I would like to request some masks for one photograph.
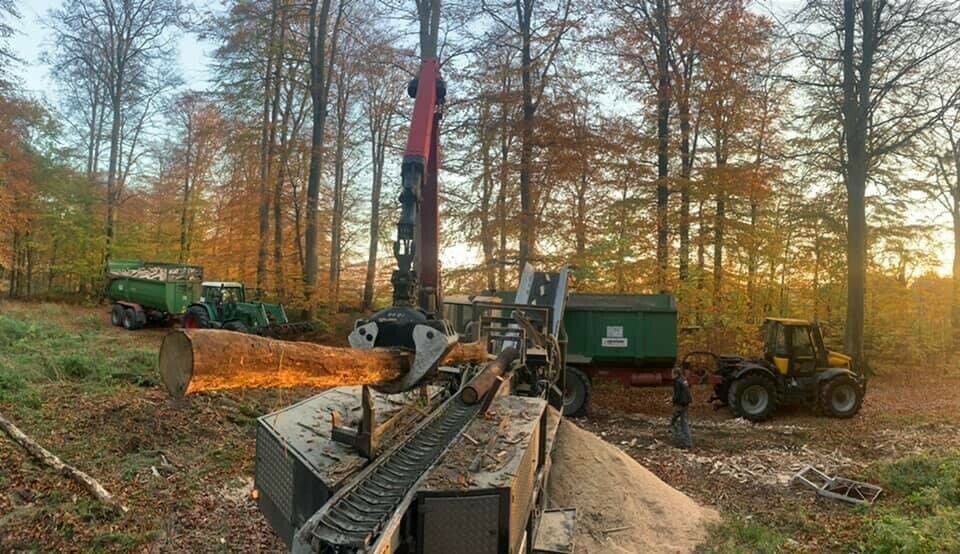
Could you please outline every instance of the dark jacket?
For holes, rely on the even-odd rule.
[[[687,380],[683,377],[674,379],[673,386],[673,396],[672,401],[674,405],[687,407],[692,402],[692,398]]]

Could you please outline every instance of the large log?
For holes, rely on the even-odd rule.
[[[167,334],[161,346],[159,360],[161,377],[169,393],[176,398],[203,391],[250,388],[287,388],[301,386],[324,388],[339,386],[374,385],[391,381],[403,375],[409,369],[412,354],[389,350],[361,350],[320,345],[312,343],[283,341],[229,331],[205,329],[183,329]],[[479,343],[457,344],[442,362],[448,364],[485,361],[488,357],[484,345]]]

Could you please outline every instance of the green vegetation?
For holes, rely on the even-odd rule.
[[[882,465],[877,470],[877,478],[888,494],[868,514],[861,546],[864,551],[882,553],[927,553],[960,551],[960,452],[950,453],[920,454]]]
[[[139,384],[150,384],[156,382],[156,351],[141,347],[131,341],[102,333],[102,325],[93,317],[87,316],[78,321],[77,330],[69,330],[45,318],[27,318],[20,314],[0,314],[0,401],[15,403],[28,407],[37,407],[36,387],[48,383],[67,381],[82,382],[83,386],[98,388],[114,386],[123,381]],[[57,308],[49,305],[38,305],[37,314],[44,315]]]
[[[781,532],[756,521],[735,515],[726,515],[723,520],[712,528],[708,539],[703,547],[702,551],[715,554],[731,554],[747,552],[762,554],[770,554],[782,551],[789,538]]]

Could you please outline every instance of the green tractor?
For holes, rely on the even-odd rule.
[[[202,282],[200,301],[190,305],[183,318],[183,327],[188,328],[214,328],[279,338],[289,338],[309,331],[313,328],[311,322],[291,323],[282,305],[247,301],[246,290],[242,283],[234,282]]]

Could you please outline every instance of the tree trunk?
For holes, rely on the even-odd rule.
[[[328,23],[331,0],[322,0],[318,21],[317,6],[319,0],[311,0],[309,13],[310,20],[309,25],[310,87],[313,112],[312,120],[313,126],[311,140],[310,167],[306,197],[306,206],[304,240],[304,289],[309,315],[316,314],[316,300],[315,296],[318,274],[318,223],[320,180],[323,151],[323,140],[328,91],[326,70],[324,64]]]
[[[331,313],[337,313],[339,306],[339,300],[341,265],[343,257],[343,230],[345,217],[346,193],[346,185],[345,164],[347,133],[347,120],[349,113],[349,105],[351,98],[349,87],[349,68],[345,65],[341,65],[339,72],[336,105],[336,131],[334,161],[333,211],[331,221],[331,237],[329,275],[328,281],[330,294],[329,307]]]
[[[501,105],[500,128],[501,133],[500,148],[499,185],[496,201],[496,218],[498,230],[498,249],[497,290],[504,290],[506,286],[507,240],[507,211],[506,200],[508,192],[508,166],[510,139],[506,104]],[[506,79],[504,81],[504,92],[508,88]]]
[[[871,100],[870,87],[875,39],[873,25],[874,14],[871,0],[862,0],[861,6],[862,44],[862,58],[859,64],[855,64],[854,57],[855,27],[858,19],[854,0],[844,0],[843,93],[843,122],[846,144],[847,163],[846,170],[848,243],[847,248],[848,275],[847,284],[847,306],[845,344],[847,354],[853,358],[858,367],[865,367],[864,337],[866,272],[866,239],[865,192],[868,162],[866,150],[868,115]]]
[[[179,263],[184,263],[188,260],[189,254],[187,245],[189,233],[189,214],[191,198],[191,190],[192,186],[191,179],[192,169],[191,162],[193,142],[193,113],[186,113],[186,145],[183,184],[183,194],[180,218],[180,250],[178,259]]]
[[[669,65],[669,57],[670,39],[668,29],[668,23],[670,15],[669,0],[657,0],[656,10],[657,58],[657,93],[658,97],[657,112],[657,165],[658,175],[656,191],[657,246],[657,284],[659,292],[667,292],[668,249],[668,238],[667,215],[669,196],[668,176],[669,168],[669,119],[671,100]]]
[[[290,144],[290,138],[287,133],[295,96],[292,89],[287,93],[281,120],[280,133],[281,151],[273,193],[273,216],[274,224],[273,251],[274,273],[275,280],[274,289],[278,298],[282,301],[286,299],[285,276],[283,266],[283,188],[286,176],[286,166],[289,158]],[[276,114],[279,107],[284,60],[286,49],[285,33],[287,24],[287,11],[286,0],[281,0],[280,5],[280,31],[279,42],[274,79],[274,100],[271,133],[276,135]],[[270,145],[272,151],[275,140],[271,138]]]
[[[952,348],[954,352],[960,351],[960,276],[960,243],[960,201],[955,197],[954,201],[953,224],[954,243],[953,254],[953,265],[951,316],[952,336]],[[958,186],[957,190],[960,190],[960,173],[957,174]],[[956,169],[960,170],[960,166]]]
[[[721,301],[723,280],[723,257],[726,201],[725,192],[719,191],[716,197],[716,208],[714,230],[714,240],[713,273],[714,288],[713,292],[715,307],[717,307]]]
[[[747,294],[748,314],[751,321],[755,321],[756,317],[757,296],[756,287],[757,272],[759,255],[757,250],[760,242],[757,238],[758,234],[759,206],[757,198],[753,196],[750,201],[750,228],[751,236],[747,243],[748,247],[747,258],[748,273],[747,284]]]
[[[263,80],[263,98],[261,124],[260,181],[259,205],[258,210],[259,234],[255,296],[260,299],[266,287],[267,262],[268,258],[270,200],[269,187],[272,160],[277,99],[273,93],[273,67],[276,56],[276,38],[279,7],[278,0],[272,0],[271,5],[269,35]]]
[[[706,219],[704,211],[704,201],[701,199],[698,205],[698,229],[697,252],[697,287],[698,293],[697,297],[696,320],[698,326],[702,326],[704,322],[704,296],[703,292],[705,284],[704,282],[705,262],[705,251]]]
[[[377,117],[370,116],[370,129],[373,179],[371,189],[371,206],[368,254],[363,297],[363,311],[369,311],[373,307],[375,295],[375,284],[380,226],[380,202],[385,162],[386,141],[390,131],[390,122],[391,118],[389,114],[378,114]],[[383,105],[378,108],[384,109]]]
[[[105,262],[109,262],[112,256],[114,241],[116,204],[119,196],[116,190],[117,186],[117,173],[120,149],[120,134],[122,110],[121,103],[121,96],[119,92],[114,92],[112,100],[112,117],[109,162],[107,180],[107,207],[105,233],[106,237],[105,256]]]
[[[679,272],[680,280],[685,283],[689,277],[690,249],[690,202],[691,198],[690,185],[693,163],[693,158],[691,144],[691,128],[690,117],[689,92],[686,92],[678,107],[679,113],[681,168],[680,193],[681,197],[679,231],[680,238],[679,253]],[[685,83],[684,87],[688,89],[689,85]]]
[[[231,331],[204,329],[200,330],[177,330],[166,336],[160,348],[159,361],[161,377],[169,394],[177,398],[198,392],[240,388],[287,388],[305,386],[321,388],[385,383],[403,375],[410,368],[411,354],[390,350],[366,350],[318,345],[313,343],[280,341]],[[483,343],[457,344],[441,363],[450,364],[483,361],[489,358]]]
[[[529,0],[516,0],[521,38],[522,114],[520,172],[520,188],[521,210],[519,253],[519,271],[522,272],[524,267],[536,254],[537,235],[534,192],[531,185],[533,137],[533,129],[535,110],[533,95],[531,47],[531,26],[533,3]]]

